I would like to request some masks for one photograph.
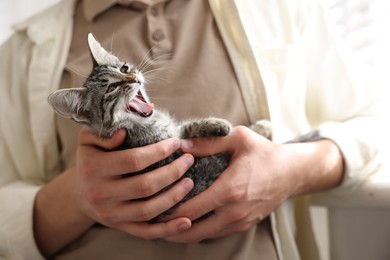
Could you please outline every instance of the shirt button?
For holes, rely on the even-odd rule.
[[[156,41],[160,41],[164,39],[165,37],[164,33],[159,29],[155,31],[152,35],[152,39]]]
[[[158,11],[157,7],[153,6],[152,8],[151,6],[150,12],[152,16],[157,16],[158,15]]]

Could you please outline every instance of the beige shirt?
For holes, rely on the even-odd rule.
[[[167,110],[174,117],[179,120],[191,117],[202,117],[213,116],[227,119],[235,125],[249,125],[249,119],[233,68],[207,3],[203,1],[162,1],[154,6],[150,6],[139,1],[124,1],[128,6],[115,5],[113,0],[101,1],[92,1],[84,0],[77,6],[72,44],[60,88],[81,87],[92,68],[92,63],[87,44],[87,34],[92,31],[103,46],[123,60],[130,61],[141,66],[147,81],[146,88],[153,103],[159,108]],[[66,137],[66,141],[62,141],[62,151],[65,169],[74,163],[74,153],[78,129],[77,124],[66,119],[58,118],[60,135]]]
[[[70,52],[61,83],[61,88],[80,87],[92,68],[92,63],[87,44],[86,37],[89,32],[93,33],[105,48],[118,56],[122,60],[131,61],[143,70],[147,83],[146,88],[153,102],[157,107],[167,110],[178,120],[193,117],[217,116],[228,119],[235,125],[249,125],[249,119],[232,65],[207,2],[195,0],[189,1],[176,0],[168,1],[157,1],[157,4],[151,5],[146,1],[97,1],[83,0],[76,7],[75,23]],[[269,221],[268,219],[246,232],[194,245],[176,244],[160,241],[146,241],[109,228],[95,227],[65,250],[58,259],[104,259],[115,256],[122,259],[197,259],[205,257],[211,259],[277,259]],[[67,168],[74,164],[77,136],[80,126],[70,120],[57,117],[57,125],[59,133],[63,166]]]

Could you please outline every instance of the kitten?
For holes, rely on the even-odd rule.
[[[131,63],[121,61],[102,47],[92,34],[88,34],[89,47],[94,64],[93,70],[81,88],[59,90],[51,94],[48,98],[49,103],[58,114],[87,126],[97,135],[110,138],[117,129],[124,128],[128,131],[124,143],[117,149],[126,149],[148,145],[171,137],[186,138],[214,136],[227,136],[231,130],[231,124],[226,120],[212,117],[182,122],[177,122],[166,112],[156,109],[146,94],[143,74]],[[180,203],[184,202],[208,188],[221,173],[227,168],[230,157],[229,153],[222,153],[211,156],[196,158],[193,166],[181,178],[188,177],[194,181],[194,187],[184,198]],[[182,152],[178,151],[167,158],[139,172],[126,174],[125,177],[148,172],[171,162],[180,156]],[[174,211],[176,205],[151,221],[157,221]],[[162,192],[172,186],[172,185],[157,193]]]

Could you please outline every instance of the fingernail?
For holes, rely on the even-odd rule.
[[[184,158],[186,163],[188,167],[192,166],[194,162],[194,158],[193,156],[189,154],[185,154],[184,157],[186,158]]]
[[[193,181],[189,178],[185,178],[183,181],[183,185],[182,183],[184,189],[185,189],[186,192],[188,192],[192,189],[194,185]]]
[[[174,139],[171,145],[173,150],[175,151],[180,148],[181,144],[179,139]]]
[[[185,139],[186,140],[181,140],[181,148],[183,149],[187,149],[187,150],[192,148],[193,146],[193,142],[191,140]]]
[[[191,227],[191,223],[189,222],[185,222],[181,223],[178,227],[178,230],[181,231],[185,231],[189,229]]]

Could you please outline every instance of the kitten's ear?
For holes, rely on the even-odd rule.
[[[88,35],[88,41],[89,47],[95,68],[98,65],[116,65],[120,62],[118,58],[105,50],[96,39],[91,32]]]
[[[83,107],[83,100],[86,94],[86,88],[76,88],[74,89],[65,89],[56,91],[49,95],[48,101],[51,106],[55,111],[57,113],[63,117],[72,119],[77,122],[88,124],[90,120],[89,119],[89,113]]]

